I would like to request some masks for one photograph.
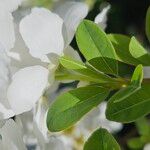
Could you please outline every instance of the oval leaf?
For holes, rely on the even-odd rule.
[[[120,147],[114,138],[106,129],[101,128],[97,130],[93,133],[85,144],[84,146],[84,150],[121,150]]]
[[[95,107],[108,96],[109,92],[109,90],[105,88],[98,86],[95,85],[91,86],[83,87],[73,90],[72,90],[59,96],[56,100],[51,106],[48,112],[47,117],[47,126],[50,131],[55,132],[63,130],[70,127],[71,126],[81,119],[81,118],[93,108]]]
[[[144,85],[142,85],[141,89],[136,92],[133,94],[126,98],[122,101],[115,103],[114,104],[115,99],[112,97],[108,103],[106,111],[106,115],[109,120],[113,120],[114,121],[128,123],[128,122],[132,122],[141,117],[147,115],[150,111],[150,85],[146,84]]]
[[[78,46],[82,54],[83,54],[87,61],[89,61],[94,58],[101,57],[102,65],[103,63],[104,68],[107,68],[108,72],[110,72],[112,74],[117,74],[118,72],[118,68],[117,61],[109,61],[109,59],[113,59],[115,60],[117,59],[116,55],[115,50],[113,47],[113,46],[105,33],[99,26],[91,21],[85,20],[79,25],[79,26],[76,33],[76,38]],[[108,59],[105,58],[110,58]],[[101,71],[103,71],[102,69]]]
[[[138,60],[142,65],[146,66],[150,66],[150,61],[147,60],[150,60],[150,53],[149,55],[148,51],[146,51],[142,45],[137,41],[135,37],[132,37],[129,45],[129,50],[132,56]]]
[[[131,55],[129,49],[130,37],[124,35],[118,34],[108,34],[107,36],[112,43],[115,49],[117,56],[118,56],[118,60],[128,64],[135,65],[137,65],[141,63]]]

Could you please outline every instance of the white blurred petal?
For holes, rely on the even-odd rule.
[[[18,114],[31,110],[35,104],[39,99],[42,96],[43,92],[47,85],[48,81],[48,71],[46,68],[39,66],[30,66],[32,67],[27,67],[23,69],[21,69],[13,75],[12,83],[11,83],[8,89],[7,96],[9,102],[11,107],[15,113],[16,114]]]
[[[13,19],[12,14],[8,12],[2,8],[0,6],[0,42],[3,46],[5,49],[5,50],[9,51],[10,49],[14,47],[15,39],[14,27],[13,23]]]
[[[67,146],[66,147],[62,140],[59,139],[54,137],[50,137],[49,140],[49,142],[47,143],[45,143],[44,150],[49,150],[51,148],[53,150],[69,150]]]
[[[79,125],[81,129],[89,131],[89,133],[97,128],[102,127],[107,129],[111,132],[116,132],[122,129],[122,124],[120,123],[115,122],[107,120],[105,114],[106,107],[107,103],[106,102],[102,102],[99,106],[99,107],[96,108],[92,111],[87,114],[87,116],[85,116]]]
[[[0,118],[6,119],[14,116],[15,115],[13,111],[10,109],[5,108],[5,107],[1,102],[0,104]]]
[[[105,128],[109,130],[111,132],[117,132],[121,130],[123,126],[121,123],[113,122],[114,121],[109,121],[106,117],[105,113],[107,104],[106,102],[102,102],[99,106],[100,113],[99,118],[99,122],[100,126]]]
[[[72,40],[74,36],[75,32],[77,28],[77,27],[81,21],[83,19],[87,16],[88,12],[88,7],[85,3],[79,2],[66,2],[64,3],[58,7],[55,11],[64,21],[64,22],[66,29],[67,39],[65,43],[68,47],[69,44]]]
[[[103,9],[95,18],[95,23],[96,23],[103,29],[105,29],[107,25],[106,22],[107,24],[107,14],[110,8],[110,5],[109,5]]]
[[[7,89],[10,82],[10,75],[11,77],[10,70],[10,60],[6,54],[5,51],[1,45],[0,46],[0,54],[1,52],[0,59],[0,94],[1,92],[0,97],[0,119],[6,119],[13,116],[14,114],[10,107],[10,106],[7,100]]]
[[[23,132],[23,137],[24,143],[30,147],[31,146],[39,145],[38,144],[38,142],[34,134],[34,131],[35,129],[33,125],[33,112],[31,111],[27,112],[26,112],[22,114],[16,116],[15,119],[16,123],[20,126]]]
[[[150,67],[144,67],[143,70],[144,74],[144,78],[150,78]]]
[[[51,53],[55,53],[59,55],[61,55],[64,47],[64,42],[62,32],[63,21],[59,16],[44,8],[33,8],[31,14],[22,19],[21,23],[20,24],[20,32],[26,44],[29,49],[31,55],[34,57],[42,59],[44,55]]]
[[[0,129],[0,133],[2,137],[1,143],[3,146],[4,150],[26,150],[25,146],[23,142],[22,135],[21,131],[18,125],[11,119],[7,121],[4,126]]]
[[[22,4],[20,3],[24,0],[0,0],[0,7],[4,9],[9,12],[11,12],[15,11],[18,7],[18,6]]]
[[[150,143],[149,143],[145,145],[143,150],[150,150]]]

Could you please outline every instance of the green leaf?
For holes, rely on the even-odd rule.
[[[141,85],[141,84],[143,80],[143,66],[142,65],[138,65],[135,69],[131,79],[131,85],[137,87],[137,88],[142,86]]]
[[[149,41],[150,41],[150,6],[147,11],[146,18],[146,34]]]
[[[66,68],[69,69],[76,70],[85,69],[88,68],[84,65],[85,64],[79,61],[76,61],[71,58],[67,57],[60,57],[60,59],[59,59],[61,64]]]
[[[117,56],[118,56],[118,60],[125,63],[133,65],[137,65],[141,63],[130,54],[129,49],[130,37],[124,35],[118,34],[108,34],[107,36],[112,43],[115,49]]]
[[[133,149],[140,150],[143,148],[144,144],[141,140],[141,138],[137,137],[139,138],[133,138],[127,141],[129,142],[127,143],[129,148]]]
[[[130,96],[136,92],[141,88],[141,84],[143,79],[143,67],[142,65],[138,65],[135,70],[132,77],[131,82],[128,86],[123,88],[120,90],[114,95],[110,98],[110,100],[115,99],[113,101],[115,102],[113,103],[119,102],[126,99],[126,98]]]
[[[114,138],[106,129],[101,128],[97,130],[89,137],[89,138],[87,142],[86,142],[84,146],[84,150],[121,150],[120,147]]]
[[[150,125],[149,121],[145,118],[144,117],[139,119],[136,121],[136,126],[140,135],[143,136],[150,136]]]
[[[150,53],[149,55],[148,51],[146,51],[142,45],[137,41],[135,37],[132,37],[129,45],[129,50],[132,56],[138,60],[140,62],[141,62],[142,65],[146,66],[150,66],[150,61],[147,60],[150,60]]]
[[[90,85],[92,86],[83,87],[73,90],[70,91],[59,96],[51,106],[49,109],[47,116],[47,126],[50,131],[55,132],[63,130],[70,127],[78,121],[87,113],[103,101],[108,96],[109,92],[109,90],[105,88],[95,85]]]
[[[101,60],[100,60],[103,65],[104,68],[108,68],[106,69],[112,74],[117,74],[118,72],[118,65],[116,60],[117,58],[115,51],[115,50],[113,47],[113,46],[105,33],[99,26],[91,21],[85,20],[79,25],[79,26],[76,33],[76,38],[78,46],[82,54],[83,54],[87,61],[89,61],[92,59],[99,57],[100,58],[101,56]],[[114,61],[110,61],[110,60],[114,60]]]
[[[110,69],[110,66],[106,65],[106,62],[110,64],[116,64],[117,63],[118,64],[118,61],[107,57],[97,57],[95,58],[94,58],[88,61],[88,63],[94,67],[96,69],[107,74],[118,75],[118,65],[117,67],[117,73],[114,72],[115,69],[116,71],[116,66],[112,65]]]
[[[123,100],[119,102],[115,103],[115,99],[112,97],[108,103],[106,111],[106,115],[109,120],[113,120],[114,121],[128,123],[128,122],[132,122],[146,115],[150,112],[150,85],[146,84],[144,85],[142,85],[140,90],[139,90]]]
[[[71,58],[67,57],[61,57],[60,60],[61,65],[67,69],[72,70],[70,71],[75,71],[73,72],[75,76],[78,76],[79,75],[83,77],[82,79],[85,78],[83,79],[88,79],[90,81],[94,82],[99,83],[103,86],[109,87],[113,87],[117,85],[118,86],[120,81],[115,80],[117,79],[112,78],[105,74],[99,71],[95,70],[96,69],[87,64],[85,64],[79,61],[73,60]]]

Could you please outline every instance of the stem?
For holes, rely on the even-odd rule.
[[[125,79],[121,78],[112,78],[105,80],[100,77],[98,78],[99,77],[94,77],[81,74],[77,73],[69,73],[68,71],[67,75],[65,72],[64,74],[58,73],[55,75],[55,79],[59,81],[70,80],[76,80],[80,81],[91,82],[99,84],[102,86],[113,89],[113,90],[120,89],[123,87],[127,86],[129,83],[129,81]]]

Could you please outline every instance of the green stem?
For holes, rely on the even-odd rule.
[[[104,80],[100,78],[96,77],[98,78],[94,77],[88,76],[81,74],[73,74],[68,72],[67,74],[63,73],[64,74],[58,73],[55,75],[55,79],[59,81],[70,80],[75,80],[89,82],[93,82],[101,85],[102,86],[113,89],[119,89],[128,85],[128,81],[122,78],[111,78],[111,80]]]

